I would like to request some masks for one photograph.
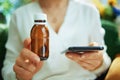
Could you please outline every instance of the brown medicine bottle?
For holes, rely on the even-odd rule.
[[[34,25],[31,31],[31,50],[40,57],[40,60],[44,60],[48,59],[49,55],[49,32],[47,26],[46,28],[47,15],[45,14],[36,14],[34,17]]]

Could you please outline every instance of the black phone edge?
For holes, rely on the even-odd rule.
[[[68,48],[68,52],[79,52],[92,51],[103,50],[105,48],[102,46],[73,46]]]

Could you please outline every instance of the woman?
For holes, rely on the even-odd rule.
[[[98,11],[92,6],[88,4],[76,2],[75,0],[39,0],[37,1],[29,4],[16,10],[12,17],[10,24],[9,34],[9,38],[7,44],[6,43],[7,51],[6,58],[4,62],[4,66],[2,70],[2,73],[5,80],[58,80],[93,80],[108,68],[110,64],[110,59],[106,53],[104,52],[106,51],[101,51],[83,52],[85,53],[80,55],[73,53],[66,53],[66,56],[60,53],[64,50],[70,46],[80,46],[93,45],[93,46],[98,44],[100,45],[104,45],[103,36],[103,32],[101,32],[101,26]],[[40,61],[39,57],[32,52],[31,51],[29,47],[30,47],[31,40],[29,38],[31,29],[34,23],[34,17],[33,19],[34,14],[39,13],[43,13],[43,12],[47,14],[48,18],[48,22],[47,25],[50,32],[50,55],[48,60],[43,62],[44,61]],[[93,42],[93,41],[97,42],[97,44]],[[90,44],[88,44],[92,42],[94,43]]]

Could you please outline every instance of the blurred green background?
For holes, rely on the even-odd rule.
[[[26,4],[30,2],[32,0],[0,0],[0,23],[3,23],[8,24],[9,22],[11,13],[16,9],[21,6]]]

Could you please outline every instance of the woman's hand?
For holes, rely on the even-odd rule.
[[[81,66],[86,69],[92,71],[96,69],[101,66],[103,62],[103,58],[102,51],[91,51],[87,52],[84,52],[80,54],[76,53],[74,53],[70,52],[66,53],[66,56],[70,59],[76,62]],[[94,42],[89,45],[92,46],[98,45]]]
[[[31,52],[30,47],[31,39],[26,39],[24,42],[24,49],[22,49],[20,54],[16,60],[16,61],[13,68],[15,73],[16,73],[16,78],[19,80],[32,80],[32,78],[36,72],[38,72],[41,68],[43,64],[42,60],[41,62],[40,59],[35,53]]]

